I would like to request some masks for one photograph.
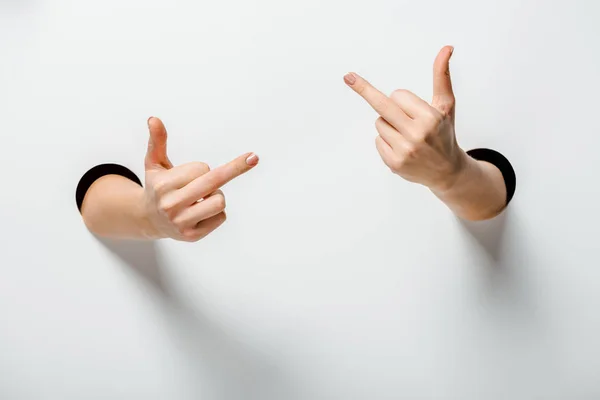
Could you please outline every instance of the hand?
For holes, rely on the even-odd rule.
[[[145,163],[145,187],[143,197],[143,212],[149,223],[149,231],[145,232],[146,238],[163,238],[168,237],[183,241],[198,241],[220,226],[226,219],[225,209],[226,204],[224,195],[220,188],[233,179],[248,171],[258,164],[258,156],[252,153],[245,154],[222,166],[211,171],[207,164],[200,162],[193,162],[174,167],[168,158],[166,150],[167,132],[160,119],[152,117],[148,121],[150,135]]]
[[[408,90],[401,89],[393,92],[390,97],[386,96],[361,77],[354,73],[347,74],[344,78],[346,84],[366,100],[380,116],[376,121],[376,128],[379,134],[376,138],[376,147],[385,164],[395,173],[407,180],[425,185],[435,191],[446,191],[454,184],[465,167],[468,157],[457,144],[454,127],[455,101],[449,71],[449,60],[453,51],[453,47],[445,46],[439,53],[434,64],[434,93],[431,105]]]
[[[507,205],[507,189],[501,171],[493,164],[471,158],[458,146],[455,134],[455,101],[449,71],[449,61],[453,51],[453,47],[445,46],[438,54],[434,63],[433,96],[431,105],[414,94],[406,90],[397,90],[387,97],[354,72],[344,76],[345,83],[365,99],[381,117],[376,120],[376,127],[379,134],[376,138],[376,146],[385,164],[395,173],[410,181],[425,185],[458,216],[470,220],[482,220],[492,218],[500,213]]]

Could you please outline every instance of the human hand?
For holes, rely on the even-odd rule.
[[[400,89],[393,92],[389,97],[383,94],[364,79],[355,73],[349,73],[344,78],[346,84],[367,101],[380,116],[376,121],[376,128],[379,134],[376,138],[376,147],[384,163],[395,173],[407,180],[425,185],[434,191],[446,191],[456,182],[467,163],[468,156],[457,144],[454,127],[455,101],[449,71],[449,61],[453,51],[453,47],[445,46],[437,55],[434,65],[434,92],[431,105],[408,90]]]
[[[220,188],[228,182],[250,170],[258,164],[259,158],[253,153],[247,153],[222,166],[212,170],[204,162],[192,162],[174,167],[167,156],[167,130],[160,119],[152,117],[148,121],[150,135],[145,162],[145,185],[142,208],[149,227],[144,236],[155,239],[167,237],[182,241],[198,241],[219,227],[226,219],[225,209],[226,204],[224,195]]]

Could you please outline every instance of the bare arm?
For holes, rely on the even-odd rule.
[[[483,220],[492,218],[499,214],[506,206],[507,190],[502,174],[496,166],[487,162],[475,160],[464,153],[464,166],[453,184],[446,189],[432,189],[433,193],[449,207],[457,216],[469,220]]]
[[[460,217],[471,220],[489,219],[499,214],[507,206],[507,189],[502,172],[494,165],[488,162],[475,160],[462,150],[457,143],[454,126],[455,112],[455,101],[449,71],[449,60],[453,51],[452,47],[446,46],[439,53],[434,64],[434,93],[432,103],[428,103],[408,90],[396,90],[389,97],[383,94],[364,79],[355,73],[349,73],[344,78],[346,84],[367,101],[380,116],[376,122],[377,133],[376,146],[383,161],[393,172],[407,180],[426,186],[454,212]]]
[[[144,189],[136,183],[126,177],[118,175],[105,175],[94,182],[87,191],[81,209],[83,220],[90,231],[99,236],[117,238],[146,239],[159,238],[158,234],[152,225],[146,213],[143,205],[144,195]]]
[[[216,229],[226,220],[224,195],[220,188],[230,181],[254,168],[260,159],[253,153],[247,153],[227,163],[212,170],[203,162],[192,162],[174,167],[166,155],[167,132],[162,122],[157,118],[150,118],[148,122],[150,137],[145,162],[145,188],[131,179],[138,179],[127,168],[111,165],[127,172],[123,176],[92,170],[82,178],[77,196],[84,222],[91,232],[104,237],[138,239],[149,239],[172,238],[177,240],[194,242],[201,239]]]

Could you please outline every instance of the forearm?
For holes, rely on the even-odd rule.
[[[155,233],[146,215],[143,199],[144,189],[136,183],[120,175],[105,175],[95,181],[89,188],[84,198],[81,211],[85,224],[91,232],[99,236],[114,238],[147,239],[155,238]]]
[[[476,160],[463,152],[463,166],[451,185],[445,190],[431,190],[434,194],[444,202],[455,214],[464,219],[471,220],[483,220],[495,217],[506,207],[507,193],[506,185],[501,171],[491,163]]]

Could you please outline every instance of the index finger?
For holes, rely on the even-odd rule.
[[[247,153],[240,156],[226,164],[222,165],[203,175],[195,179],[180,190],[182,194],[182,201],[190,204],[209,195],[233,179],[245,173],[257,165],[259,160],[258,156],[253,153]]]
[[[409,123],[410,119],[394,101],[374,87],[367,81],[355,73],[348,73],[344,78],[345,83],[368,102],[376,112],[395,128],[400,131]]]

